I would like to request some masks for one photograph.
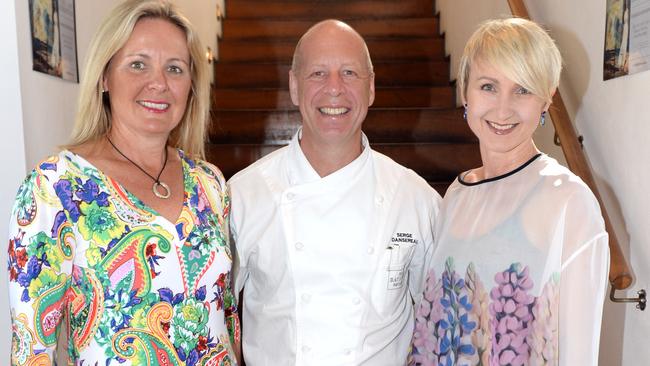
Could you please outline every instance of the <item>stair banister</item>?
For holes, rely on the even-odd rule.
[[[549,111],[564,154],[570,169],[584,181],[592,190],[600,204],[607,232],[609,233],[610,263],[609,281],[614,290],[623,290],[629,288],[634,280],[628,264],[623,254],[615,232],[612,226],[594,179],[571,121],[558,89],[553,98],[553,103]],[[513,16],[530,19],[528,12],[522,0],[507,0]]]

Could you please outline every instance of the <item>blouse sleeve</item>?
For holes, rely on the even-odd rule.
[[[56,343],[66,305],[66,293],[70,284],[74,244],[74,238],[67,214],[57,194],[66,187],[57,187],[39,170],[34,170],[20,186],[11,215],[9,227],[8,265],[9,279],[9,297],[12,325],[12,365],[33,362],[37,364],[51,364],[55,357]]]
[[[239,355],[240,345],[240,324],[238,312],[237,295],[234,290],[233,277],[233,271],[231,270],[226,286],[227,297],[224,306],[226,309],[226,320],[231,343],[235,348],[237,354]],[[226,233],[227,240],[230,241],[230,194],[229,189],[226,188],[223,197],[223,205],[224,211],[223,215],[224,219],[224,230]],[[226,187],[225,181],[222,186]]]
[[[424,239],[422,245],[417,246],[409,268],[409,290],[411,297],[416,310],[423,296],[424,286],[426,276],[430,269],[432,259],[437,239],[434,234],[434,230],[437,220],[441,198],[439,194],[431,188],[431,193],[427,207],[426,216],[422,220]]]
[[[587,195],[574,195],[569,201],[566,211],[565,231],[560,290],[559,333],[559,365],[564,366],[578,365],[597,366],[601,321],[609,267],[609,255],[608,238],[598,204],[590,191]]]
[[[200,161],[200,163],[211,178],[215,182],[214,191],[217,192],[220,199],[220,215],[223,219],[220,223],[221,232],[230,250],[230,255],[232,258],[232,250],[230,243],[231,198],[229,189],[222,173],[216,166],[208,162]],[[240,324],[238,312],[237,298],[233,288],[233,266],[230,271],[227,275],[219,279],[224,281],[224,313],[226,325],[231,343],[235,349],[235,351],[239,356],[240,332]]]

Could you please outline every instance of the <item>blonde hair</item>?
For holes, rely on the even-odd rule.
[[[185,151],[186,155],[196,158],[204,158],[205,131],[209,116],[210,100],[210,85],[207,62],[203,58],[203,47],[194,28],[186,17],[179,12],[175,5],[166,0],[126,0],[115,8],[104,21],[91,41],[80,86],[79,102],[70,144],[66,147],[74,147],[103,136],[110,128],[111,113],[109,104],[103,101],[103,76],[111,59],[127,42],[137,22],[144,18],[161,18],[177,26],[185,33],[190,57],[191,81],[191,89],[185,112],[179,124],[170,134],[170,144]]]
[[[559,83],[562,65],[562,61],[560,53],[552,38],[537,23],[521,18],[509,18],[503,19],[489,20],[481,24],[467,42],[460,62],[457,80],[462,96],[466,97],[467,87],[471,66],[478,60],[488,63],[502,72],[510,79],[547,102],[551,104],[553,94]]]

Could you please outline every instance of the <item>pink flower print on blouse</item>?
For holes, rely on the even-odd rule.
[[[528,343],[531,347],[530,364],[532,366],[543,365],[547,366],[558,365],[558,333],[559,315],[557,311],[559,308],[559,275],[556,274],[549,279],[537,300],[533,310],[534,320],[531,331],[528,337]]]
[[[490,366],[505,365],[517,366],[528,364],[530,353],[530,347],[526,340],[530,333],[533,316],[532,311],[536,298],[528,293],[533,288],[533,283],[528,274],[528,267],[521,268],[520,263],[514,263],[505,271],[495,274],[495,281],[498,285],[492,289],[490,295],[492,301],[490,305],[492,342],[492,349],[490,361]]]
[[[442,297],[442,282],[437,279],[432,269],[427,276],[425,284],[424,296],[416,312],[415,330],[414,331],[412,349],[408,359],[408,365],[421,365],[425,366],[438,365],[437,356],[439,349],[437,326],[442,318],[443,312],[439,304]]]

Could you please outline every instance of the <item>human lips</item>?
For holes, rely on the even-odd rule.
[[[168,103],[156,101],[140,100],[136,102],[148,110],[152,111],[157,113],[164,112],[169,108],[170,104]]]
[[[320,107],[318,109],[320,113],[325,115],[332,116],[337,116],[342,115],[347,113],[351,110],[350,109],[346,107]]]
[[[518,123],[510,124],[501,124],[490,121],[486,121],[489,127],[497,134],[501,135],[510,133],[517,125],[518,127]]]

